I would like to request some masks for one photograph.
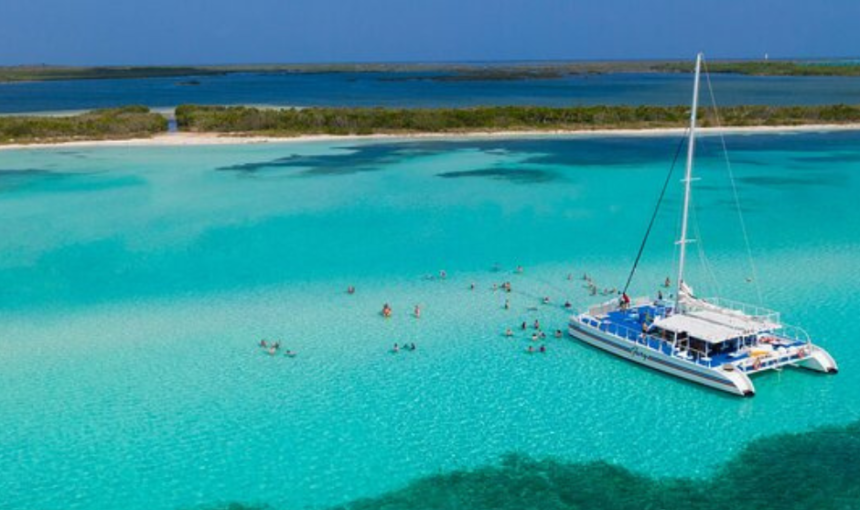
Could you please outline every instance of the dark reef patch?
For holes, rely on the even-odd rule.
[[[374,498],[366,498],[335,506],[330,510],[437,510],[467,509],[472,510],[640,510],[644,509],[727,510],[758,510],[770,508],[784,510],[857,510],[860,503],[860,421],[847,426],[822,428],[806,433],[776,435],[754,441],[733,459],[705,478],[654,478],[634,473],[622,467],[603,462],[571,463],[554,460],[537,460],[521,455],[506,455],[497,464],[422,478],[402,488]],[[264,506],[245,506],[233,503],[225,506],[204,508],[208,510],[246,510],[268,508]]]
[[[860,162],[860,153],[843,153],[812,156],[803,156],[791,158],[796,162],[807,164],[828,164],[851,163]]]
[[[751,185],[776,188],[793,187],[818,186],[839,186],[842,181],[837,174],[821,174],[811,175],[804,177],[794,175],[789,177],[785,176],[752,176],[737,178],[741,183]]]
[[[140,177],[124,175],[101,177],[94,179],[85,179],[88,177],[105,174],[105,172],[58,172],[50,170],[34,168],[27,168],[23,169],[0,169],[0,191],[14,191],[43,186],[38,190],[48,192],[85,191],[96,191],[143,184],[144,180]]]
[[[502,180],[520,184],[531,184],[549,182],[554,180],[558,177],[555,173],[537,169],[528,169],[499,167],[497,168],[492,168],[473,170],[443,172],[435,175],[444,178],[487,178],[497,180]]]
[[[382,166],[395,163],[407,157],[414,156],[417,152],[406,144],[370,144],[355,146],[343,147],[347,152],[334,154],[314,155],[291,155],[266,161],[246,163],[220,167],[215,170],[254,174],[273,170],[286,169],[300,169],[299,175],[346,175],[364,172],[381,170]]]

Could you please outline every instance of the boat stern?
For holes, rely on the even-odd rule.
[[[830,374],[834,374],[838,373],[838,366],[835,360],[827,351],[822,348],[817,346],[812,346],[808,357],[803,360],[799,365],[800,366],[807,369]]]

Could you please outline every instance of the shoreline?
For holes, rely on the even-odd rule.
[[[71,147],[138,147],[163,146],[167,147],[221,145],[278,144],[312,142],[379,140],[488,139],[539,137],[628,137],[682,135],[687,128],[653,128],[631,129],[613,129],[480,131],[431,133],[383,133],[363,135],[331,135],[265,136],[209,132],[203,133],[185,132],[160,134],[152,137],[111,140],[81,140],[54,142],[18,143],[0,145],[0,150],[41,149]],[[820,124],[812,125],[716,127],[698,128],[697,133],[703,135],[766,134],[855,131],[860,131],[860,123],[852,124]]]

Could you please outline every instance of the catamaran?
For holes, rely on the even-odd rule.
[[[688,132],[685,175],[683,180],[684,192],[678,248],[678,268],[674,298],[646,297],[631,299],[626,295],[626,287],[620,298],[590,308],[585,312],[570,318],[569,332],[574,338],[625,359],[689,381],[741,396],[752,396],[756,392],[751,377],[757,374],[790,366],[834,374],[838,371],[836,362],[827,351],[813,343],[805,330],[782,323],[779,313],[762,307],[719,298],[701,298],[696,296],[685,280],[686,247],[693,240],[688,237],[688,217],[690,213],[700,81],[703,56],[700,52],[696,59],[692,106]]]

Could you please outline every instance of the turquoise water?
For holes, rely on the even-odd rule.
[[[285,508],[318,508],[387,493],[425,476],[482,466],[513,452],[571,462],[605,460],[646,475],[707,477],[755,438],[860,419],[860,357],[852,300],[856,294],[860,237],[860,132],[732,137],[728,141],[765,303],[784,312],[786,321],[803,326],[839,360],[841,373],[833,378],[792,370],[758,377],[755,399],[731,398],[638,368],[566,339],[547,339],[547,355],[527,356],[525,335],[504,339],[502,330],[538,318],[548,329],[563,328],[567,315],[558,305],[568,298],[579,308],[595,301],[574,277],[586,271],[605,287],[622,286],[678,141],[672,138],[536,138],[424,141],[352,141],[204,147],[43,149],[0,152],[0,468],[0,508],[176,509],[236,500]],[[707,266],[694,249],[689,276],[697,291],[756,301],[717,138],[703,139],[695,200],[699,245],[706,249]],[[680,186],[673,186],[634,284],[635,294],[652,292],[671,270]],[[272,358],[255,347],[260,338],[279,338],[299,356]],[[416,342],[418,351],[389,354],[392,343]],[[506,296],[492,290],[494,282],[512,281],[514,292]],[[385,301],[396,313],[389,321],[377,315]],[[415,303],[423,307],[420,321],[408,315]],[[448,279],[425,278],[445,269]]]
[[[303,73],[264,74],[242,74],[195,77],[201,84],[197,86],[180,85],[188,78],[163,78],[116,80],[87,80],[0,84],[0,113],[47,112],[113,107],[130,104],[142,104],[152,107],[172,107],[185,103],[208,104],[259,104],[289,106],[465,107],[483,105],[530,105],[553,106],[588,105],[688,105],[692,76],[683,74],[637,73],[617,73],[593,75],[573,75],[550,80],[473,81],[433,81],[431,73]],[[722,105],[746,104],[791,105],[860,103],[860,79],[853,77],[759,77],[732,75],[713,75],[712,80],[719,93],[718,98]]]

